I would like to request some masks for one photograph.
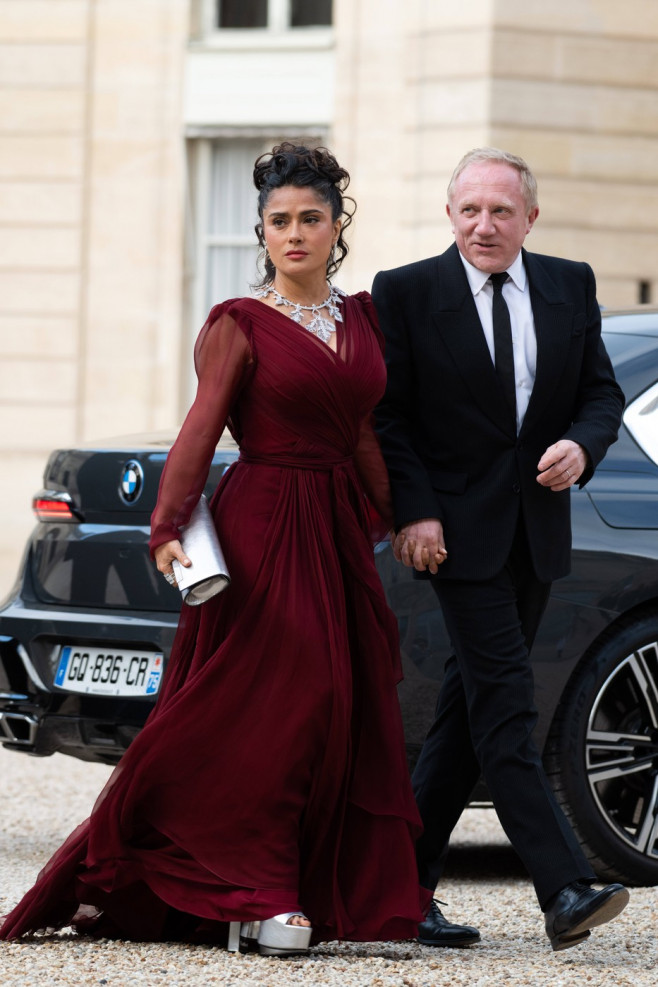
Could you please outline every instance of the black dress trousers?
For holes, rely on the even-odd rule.
[[[481,773],[484,777],[502,826],[530,874],[541,906],[567,884],[579,879],[593,881],[595,876],[552,792],[532,736],[536,720],[529,652],[549,596],[550,584],[539,582],[533,572],[520,518],[514,545],[507,563],[497,577],[481,582],[434,578],[432,582],[440,602],[455,654],[449,659],[437,705],[436,718],[426,740],[413,776],[414,791],[426,830],[416,846],[421,885],[434,889],[440,876],[450,836]]]

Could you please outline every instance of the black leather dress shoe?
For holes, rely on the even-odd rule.
[[[480,940],[480,933],[476,928],[468,926],[454,924],[449,922],[442,913],[435,900],[433,900],[426,918],[419,926],[418,940],[421,944],[429,946],[460,947],[471,945]]]
[[[602,925],[619,915],[629,901],[629,891],[620,884],[612,884],[598,891],[581,880],[564,887],[552,900],[545,914],[546,931],[554,951],[562,950],[578,944],[590,935],[590,929]]]

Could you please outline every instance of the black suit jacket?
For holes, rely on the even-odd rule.
[[[568,573],[571,542],[569,491],[554,493],[537,484],[537,464],[548,447],[563,437],[582,444],[588,455],[588,468],[579,483],[584,485],[617,436],[624,400],[601,339],[601,322],[593,272],[588,265],[522,251],[528,277],[537,339],[537,374],[527,411],[518,437],[497,377],[457,246],[453,244],[443,255],[377,274],[372,293],[386,341],[387,391],[376,413],[378,435],[389,471],[397,527],[421,518],[438,517],[443,523],[448,559],[439,568],[440,578],[487,579],[500,570],[508,557],[521,511],[524,520],[534,569],[539,579],[547,582]]]

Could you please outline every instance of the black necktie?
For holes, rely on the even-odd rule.
[[[507,400],[514,415],[514,422],[516,427],[516,395],[514,365],[514,357],[510,316],[508,307],[502,293],[502,288],[508,277],[507,272],[491,274],[490,279],[494,289],[492,310],[495,359],[495,368]]]

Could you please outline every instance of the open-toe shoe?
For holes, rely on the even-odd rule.
[[[259,952],[263,955],[272,956],[279,956],[292,955],[306,952],[309,946],[313,927],[288,924],[293,917],[305,917],[299,912],[292,912],[280,914],[266,920],[261,920],[257,938]]]

